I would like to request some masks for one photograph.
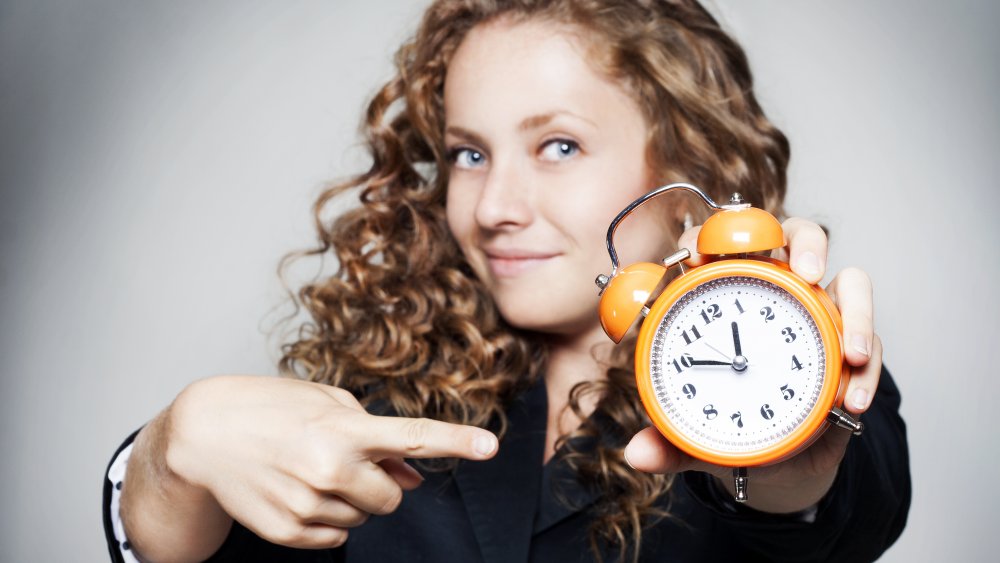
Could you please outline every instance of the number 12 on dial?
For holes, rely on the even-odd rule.
[[[601,290],[600,317],[606,333],[619,343],[638,317],[644,317],[636,342],[636,380],[641,399],[653,424],[667,439],[691,456],[716,464],[733,467],[738,501],[746,501],[748,468],[781,462],[806,448],[833,423],[859,434],[863,426],[840,410],[851,372],[843,360],[839,311],[823,290],[795,275],[787,264],[758,254],[785,245],[781,226],[772,215],[748,205],[736,193],[727,205],[719,206],[697,187],[681,183],[660,187],[631,203],[612,221],[607,235],[613,273],[599,276],[596,283]],[[702,226],[696,246],[705,263],[682,272],[654,296],[668,270],[692,255],[684,248],[657,264],[641,262],[621,268],[612,240],[618,224],[643,203],[673,189],[691,191],[716,212]]]

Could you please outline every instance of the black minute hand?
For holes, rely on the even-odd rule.
[[[735,353],[736,356],[742,356],[741,345],[739,337],[739,332],[737,322],[733,321],[731,324],[734,343]]]

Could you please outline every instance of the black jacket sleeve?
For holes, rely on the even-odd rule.
[[[862,416],[865,426],[864,435],[852,438],[832,488],[820,503],[814,521],[809,522],[797,515],[773,515],[732,503],[722,503],[714,493],[708,476],[691,472],[684,474],[684,481],[692,496],[724,522],[726,530],[748,551],[772,561],[813,561],[864,562],[876,560],[900,535],[905,525],[911,498],[911,486],[905,425],[899,413],[900,393],[888,371],[883,368],[877,393],[869,410]]]
[[[103,510],[102,510],[105,535],[111,559],[114,563],[125,563],[121,553],[121,545],[115,537],[112,522],[111,506],[112,490],[117,487],[120,489],[121,483],[112,483],[108,477],[111,466],[120,453],[133,442],[140,430],[136,430],[130,435],[125,440],[116,450],[104,472],[103,481]]]
[[[295,549],[272,544],[258,537],[235,521],[231,530],[218,552],[206,561],[213,563],[237,562],[241,563],[270,562],[280,561],[290,563],[337,563],[343,560],[342,549],[316,550]],[[103,520],[105,535],[111,561],[115,563],[125,563],[121,553],[122,544],[115,538],[112,521],[111,506],[112,492],[115,487],[120,487],[120,483],[112,483],[108,477],[111,465],[121,452],[133,442],[140,430],[136,430],[120,445],[112,457],[104,473],[103,500]]]

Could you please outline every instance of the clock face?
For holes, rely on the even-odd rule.
[[[709,281],[684,294],[665,314],[655,330],[649,358],[651,382],[659,407],[680,433],[693,442],[724,453],[744,453],[757,451],[778,444],[801,425],[816,404],[823,386],[826,360],[822,339],[813,319],[797,299],[775,284],[751,277],[729,276]]]

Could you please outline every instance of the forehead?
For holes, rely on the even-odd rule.
[[[457,50],[448,68],[444,90],[446,118],[449,122],[470,120],[487,115],[531,115],[563,110],[598,120],[619,119],[621,111],[638,111],[636,104],[617,81],[599,72],[588,61],[588,50],[580,29],[539,19],[517,22],[505,18],[477,25],[467,35]]]

